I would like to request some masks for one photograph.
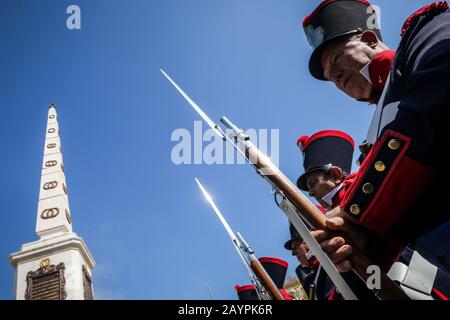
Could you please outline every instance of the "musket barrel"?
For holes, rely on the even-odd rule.
[[[220,120],[221,123],[228,129],[236,131],[239,131],[239,128],[235,125],[225,116],[223,116]]]

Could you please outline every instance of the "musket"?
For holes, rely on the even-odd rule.
[[[163,74],[201,117],[216,133],[221,138],[227,141],[254,167],[256,171],[271,187],[277,205],[289,219],[320,263],[322,267],[340,292],[346,300],[357,300],[356,296],[343,278],[330,259],[311,234],[310,230],[325,230],[327,218],[281,171],[269,158],[252,143],[248,135],[224,116],[219,120],[225,128],[226,132],[205,113],[178,85],[175,81],[162,70],[160,70]],[[353,252],[350,257],[353,271],[365,282],[369,281],[368,267],[374,265],[348,235],[341,232],[332,231],[327,229],[327,233],[332,237],[339,236],[352,246]],[[380,272],[380,288],[370,288],[379,299],[388,300],[405,300],[409,299],[403,290],[384,273]]]
[[[221,212],[220,211],[212,198],[197,178],[194,179],[208,202],[224,227],[232,242],[249,276],[251,281],[255,287],[255,289],[260,300],[284,300],[283,296],[270,276],[256,257],[253,250],[239,233],[235,234]]]

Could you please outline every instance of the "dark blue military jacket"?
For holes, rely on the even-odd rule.
[[[366,141],[372,146],[362,164],[357,177],[344,198],[342,206],[349,215],[356,219],[365,227],[376,232],[380,235],[393,234],[402,244],[413,243],[420,238],[439,239],[439,243],[423,245],[421,255],[433,263],[438,263],[440,267],[449,270],[450,224],[444,224],[450,217],[450,210],[447,202],[450,198],[450,171],[448,166],[450,145],[450,13],[446,10],[423,10],[411,17],[396,54],[392,68],[383,93],[380,98]],[[363,188],[369,184],[372,188]]]

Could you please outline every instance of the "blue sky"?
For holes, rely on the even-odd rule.
[[[57,103],[74,231],[83,237],[97,263],[93,273],[95,296],[99,299],[210,299],[203,280],[208,282],[215,299],[235,299],[234,284],[248,284],[248,278],[224,230],[196,187],[194,177],[198,177],[213,196],[234,229],[241,232],[259,256],[279,257],[290,262],[289,273],[293,275],[297,262],[283,246],[289,234],[286,219],[273,203],[269,187],[246,165],[173,165],[170,155],[175,143],[171,141],[171,133],[178,128],[192,130],[197,117],[159,72],[162,67],[216,120],[224,114],[243,128],[280,129],[280,168],[294,181],[301,172],[301,156],[294,142],[299,136],[325,129],[343,129],[359,142],[363,140],[373,112],[373,107],[352,100],[336,90],[331,83],[315,81],[308,73],[307,64],[311,50],[300,26],[303,17],[321,1],[280,0],[143,0],[121,1],[117,0],[33,1],[14,0],[0,2],[0,145],[2,152],[0,160],[0,299],[12,299],[13,271],[7,260],[8,255],[19,250],[21,244],[36,240],[35,222],[47,110],[49,102]],[[372,1],[381,7],[381,24],[385,42],[394,49],[399,42],[401,25],[409,14],[430,1]],[[66,9],[72,3],[81,7],[81,30],[68,30]]]

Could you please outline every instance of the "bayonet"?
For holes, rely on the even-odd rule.
[[[253,251],[245,241],[241,241],[242,237],[239,233],[237,237],[210,195],[197,178],[194,179],[208,202],[224,227],[234,246],[251,280],[260,299],[263,300],[273,299],[280,300],[284,300],[284,298],[277,287],[255,255]]]
[[[216,133],[219,137],[225,140],[225,135],[217,124],[202,110],[200,106],[187,95],[178,85],[164,70],[160,69],[160,71],[177,90],[186,100],[189,104],[200,116]]]

